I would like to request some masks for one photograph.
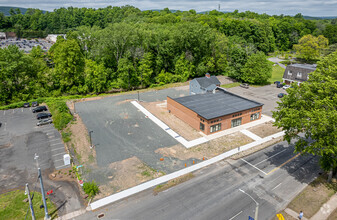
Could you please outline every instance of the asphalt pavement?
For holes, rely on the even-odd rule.
[[[155,195],[149,190],[143,192],[107,206],[99,210],[85,213],[85,214],[74,219],[92,219],[96,218],[98,214],[104,213],[106,219],[224,219],[231,220],[248,219],[248,216],[254,217],[256,205],[254,201],[247,195],[238,190],[241,189],[247,193],[259,203],[259,220],[268,220],[273,218],[278,211],[283,209],[300,191],[318,175],[321,171],[318,165],[318,158],[310,155],[304,156],[293,153],[294,149],[293,145],[289,145],[285,142],[281,142],[270,147],[238,160],[226,160],[200,170],[195,173],[196,177],[186,182]]]

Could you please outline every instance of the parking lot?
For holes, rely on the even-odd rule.
[[[5,40],[0,40],[0,46],[1,48],[5,48],[9,46],[10,45],[15,45],[20,48],[19,49],[24,51],[25,53],[29,53],[32,49],[33,47],[40,46],[43,51],[48,51],[52,45],[53,44],[49,42],[44,39],[35,39],[31,40],[23,39],[7,39]]]
[[[40,126],[36,126],[37,121],[36,114],[32,113],[31,108],[17,108],[19,109],[4,110],[0,112],[0,121],[2,125],[0,128],[0,158],[1,162],[0,166],[1,192],[15,188],[24,186],[26,182],[31,183],[36,182],[37,174],[37,164],[35,159],[34,161],[35,152],[39,156],[38,160],[39,166],[44,173],[54,169],[60,169],[65,168],[63,160],[63,156],[66,152],[59,133],[52,124]]]
[[[281,100],[276,96],[280,93],[286,93],[285,89],[280,88],[276,88],[276,85],[273,84],[261,87],[254,87],[250,86],[248,89],[244,88],[238,86],[238,87],[229,88],[228,91],[246,98],[265,104],[264,105],[262,109],[262,113],[268,115],[268,116],[272,116],[272,111],[275,111],[277,106],[278,106],[277,101]]]

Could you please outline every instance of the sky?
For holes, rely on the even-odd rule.
[[[115,6],[131,5],[143,10],[168,8],[174,10],[179,10],[184,11],[192,9],[196,10],[197,12],[218,9],[218,5],[220,4],[220,11],[233,11],[237,9],[240,13],[247,10],[259,13],[266,13],[270,15],[278,15],[282,14],[287,15],[294,15],[298,13],[302,13],[302,15],[313,16],[337,16],[337,0],[256,0],[228,0],[224,1],[204,0],[0,0],[0,6],[11,6],[27,8],[37,8],[45,10],[52,11],[56,8],[73,6],[74,7],[103,8],[110,5]]]

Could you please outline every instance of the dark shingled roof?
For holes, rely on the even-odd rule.
[[[316,70],[316,66],[315,64],[311,65],[312,64],[291,64],[286,67],[283,77],[286,80],[290,80],[302,82],[307,80],[310,73]],[[298,71],[299,72],[301,73],[301,77],[299,79],[297,75]],[[292,73],[292,75],[287,74],[290,70]]]
[[[184,106],[190,109],[202,117],[208,120],[215,118],[253,108],[262,106],[263,104],[250,100],[234,94],[227,91],[219,91],[215,93],[209,93],[193,95],[172,99]]]
[[[218,80],[216,76],[210,76],[210,78],[205,77],[195,78],[195,79],[199,84],[202,88],[206,88],[211,85],[213,84],[218,85],[220,85],[220,81]]]

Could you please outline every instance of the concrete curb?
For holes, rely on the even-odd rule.
[[[109,196],[94,202],[90,206],[87,210],[94,210],[100,208],[109,204],[125,198],[140,192],[151,188],[155,186],[184,175],[202,168],[222,160],[240,152],[244,151],[261,144],[284,135],[284,132],[280,132],[275,134],[274,134],[264,138],[234,149],[217,156],[210,159],[191,166],[175,172],[144,183],[128,189]]]
[[[74,218],[81,215],[85,213],[87,211],[84,209],[80,209],[82,210],[78,210],[67,214],[57,218],[56,220],[66,220]]]

